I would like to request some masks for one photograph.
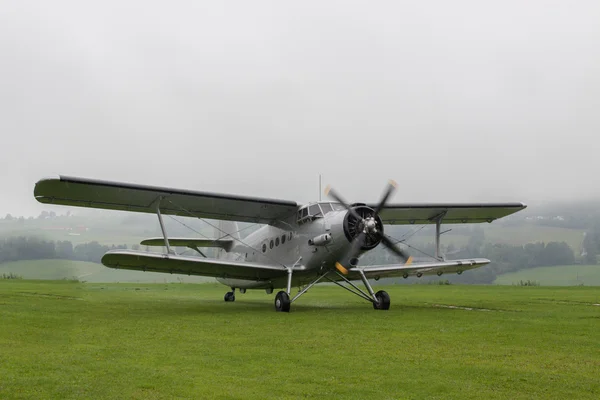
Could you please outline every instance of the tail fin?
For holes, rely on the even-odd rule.
[[[233,221],[227,221],[219,220],[217,225],[218,229],[216,231],[216,237],[222,239],[233,239],[237,241],[232,245],[234,246],[239,243],[237,240],[241,239],[239,232],[239,227],[237,222]],[[216,253],[216,258],[225,258],[226,251],[220,248]]]

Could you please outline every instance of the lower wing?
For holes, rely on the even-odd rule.
[[[417,263],[408,265],[404,264],[383,265],[379,265],[351,268],[348,270],[351,279],[359,279],[361,270],[367,278],[401,277],[429,275],[449,273],[462,273],[463,271],[480,267],[490,263],[489,259],[477,258],[475,259],[467,259],[447,261],[437,261],[429,263]]]
[[[102,258],[102,263],[106,266],[111,268],[181,274],[225,278],[255,280],[266,280],[286,276],[287,270],[282,266],[275,266],[246,262],[200,258],[125,250],[110,250]]]

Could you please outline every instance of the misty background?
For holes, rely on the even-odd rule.
[[[0,129],[2,140],[0,210],[17,215],[36,215],[45,208],[31,196],[37,179],[58,174],[304,201],[318,199],[318,174],[351,201],[376,201],[389,177],[401,185],[393,201],[522,201],[529,203],[599,197],[597,180],[600,118],[600,4],[596,1],[409,2],[307,1],[295,4],[273,1],[178,2],[112,1],[97,3],[70,1],[0,1]]]

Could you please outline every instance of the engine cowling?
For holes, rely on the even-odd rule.
[[[343,222],[343,228],[345,236],[350,242],[361,232],[366,231],[366,239],[361,249],[365,251],[375,248],[381,241],[384,231],[382,220],[377,214],[376,216],[373,209],[362,204],[352,204],[352,208],[363,219],[359,219],[349,212],[346,215]],[[372,224],[366,228],[365,222]]]

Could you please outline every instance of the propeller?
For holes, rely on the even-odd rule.
[[[362,216],[353,208],[329,185],[325,190],[325,194],[344,206],[353,217],[360,222],[359,227],[363,229],[352,239],[350,248],[342,258],[335,263],[336,268],[343,274],[348,274],[348,266],[355,266],[357,263],[357,258],[366,242],[369,237],[378,239],[391,251],[402,259],[408,264],[412,263],[412,258],[395,244],[388,236],[384,234],[382,229],[377,228],[378,213],[385,207],[388,200],[397,187],[397,182],[390,180],[380,200],[372,214]]]

